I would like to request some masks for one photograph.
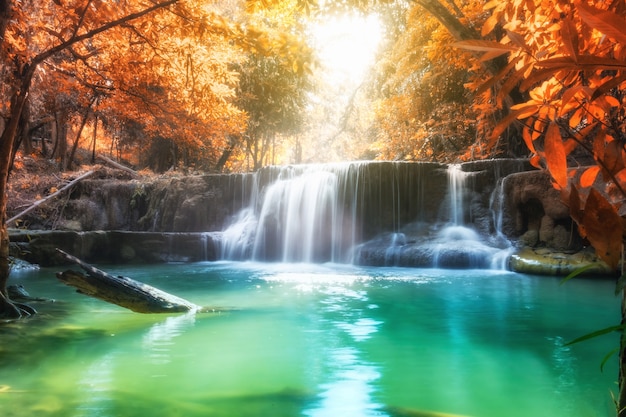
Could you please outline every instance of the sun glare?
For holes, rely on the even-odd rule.
[[[375,54],[382,36],[382,24],[376,15],[361,16],[349,15],[343,16],[329,17],[310,26],[312,38],[320,60],[320,64],[329,78],[327,81],[333,84],[353,83],[357,84],[362,81],[366,72],[374,62]]]

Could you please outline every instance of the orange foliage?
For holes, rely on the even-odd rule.
[[[484,62],[506,54],[509,65],[502,71],[490,77],[479,89],[487,91],[496,86],[494,96],[500,107],[509,107],[510,112],[492,132],[491,141],[495,141],[511,123],[522,123],[523,140],[532,154],[531,162],[548,171],[567,202],[582,235],[587,238],[604,260],[612,267],[618,266],[622,250],[623,228],[622,217],[626,215],[626,151],[626,32],[626,3],[619,0],[598,1],[592,0],[559,0],[548,3],[541,0],[492,0],[484,6],[492,12],[482,28],[482,36],[494,36],[497,31],[504,34],[499,40],[457,42],[457,46],[480,53]],[[593,164],[579,175],[568,175],[568,167],[578,160]],[[516,87],[525,95],[523,101],[513,103],[510,95]]]
[[[99,0],[69,0],[61,2],[41,2],[33,0],[21,0],[15,5],[3,39],[0,71],[5,81],[0,88],[0,110],[7,115],[11,110],[11,96],[24,81],[30,91],[31,119],[44,119],[46,115],[63,115],[64,123],[71,128],[75,120],[97,116],[109,134],[144,157],[154,140],[167,139],[176,151],[179,163],[212,167],[224,152],[231,151],[232,141],[246,130],[247,114],[234,104],[239,75],[232,66],[243,61],[248,52],[275,56],[301,75],[310,65],[310,51],[297,36],[289,32],[274,29],[245,15],[244,11],[234,6],[230,9],[197,0],[163,0],[160,4],[135,0],[115,3]],[[34,71],[32,83],[26,79],[24,70]]]

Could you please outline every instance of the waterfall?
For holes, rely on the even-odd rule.
[[[432,248],[433,266],[440,267],[458,267],[504,269],[509,252],[502,255],[502,250],[497,246],[490,245],[487,241],[490,236],[484,236],[477,232],[473,223],[466,224],[466,219],[471,217],[466,213],[467,207],[466,196],[470,191],[467,183],[470,175],[477,175],[477,172],[464,172],[460,164],[450,164],[447,169],[448,179],[448,188],[447,201],[449,218],[445,221],[443,226],[431,243],[426,243]]]
[[[447,171],[448,175],[449,198],[448,196],[449,204],[449,221],[456,226],[463,226],[465,214],[464,197],[466,183],[467,173],[463,171],[461,165],[457,164],[450,164]]]
[[[441,198],[441,188],[433,175],[429,178],[421,173],[441,171],[443,165],[382,162],[355,162],[340,164],[327,164],[264,168],[255,174],[252,195],[249,204],[233,217],[221,234],[220,243],[222,258],[235,260],[248,259],[263,261],[304,262],[351,262],[354,248],[360,243],[385,231],[398,231],[402,225],[425,217],[424,221],[433,221],[434,217],[428,217],[428,213],[434,213],[432,201],[424,199],[425,178],[429,179],[432,190],[429,194],[438,202]]]
[[[346,262],[349,250],[353,247],[359,231],[355,219],[357,207],[355,193],[359,193],[358,177],[353,181],[354,172],[359,170],[359,164],[317,165],[277,168],[273,167],[257,173],[249,206],[243,209],[222,233],[222,256],[226,259],[246,259],[291,262]],[[354,188],[347,185],[354,181]]]
[[[289,262],[310,262],[356,263],[366,265],[386,265],[464,268],[489,268],[499,248],[488,245],[483,224],[493,221],[489,213],[489,202],[476,203],[477,196],[486,193],[468,189],[469,178],[478,172],[465,172],[462,166],[430,163],[378,162],[355,162],[353,163],[309,165],[264,168],[251,176],[250,195],[247,205],[234,215],[216,239],[222,259]],[[466,212],[468,203],[485,206],[484,215],[477,220],[475,214]]]

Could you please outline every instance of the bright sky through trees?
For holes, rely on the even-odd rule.
[[[357,85],[362,81],[366,72],[374,62],[375,55],[382,36],[382,25],[376,15],[361,16],[353,15],[327,17],[311,25],[310,28],[313,40],[313,47],[317,50],[321,65],[327,77],[326,81],[334,86],[346,83]]]

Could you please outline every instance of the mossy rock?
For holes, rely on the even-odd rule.
[[[566,276],[573,272],[584,268],[584,275],[603,275],[607,276],[615,274],[606,263],[599,259],[592,250],[588,249],[573,253],[564,253],[544,248],[536,249],[525,247],[511,256],[509,262],[509,267],[512,271],[521,273],[541,275],[562,276]]]

